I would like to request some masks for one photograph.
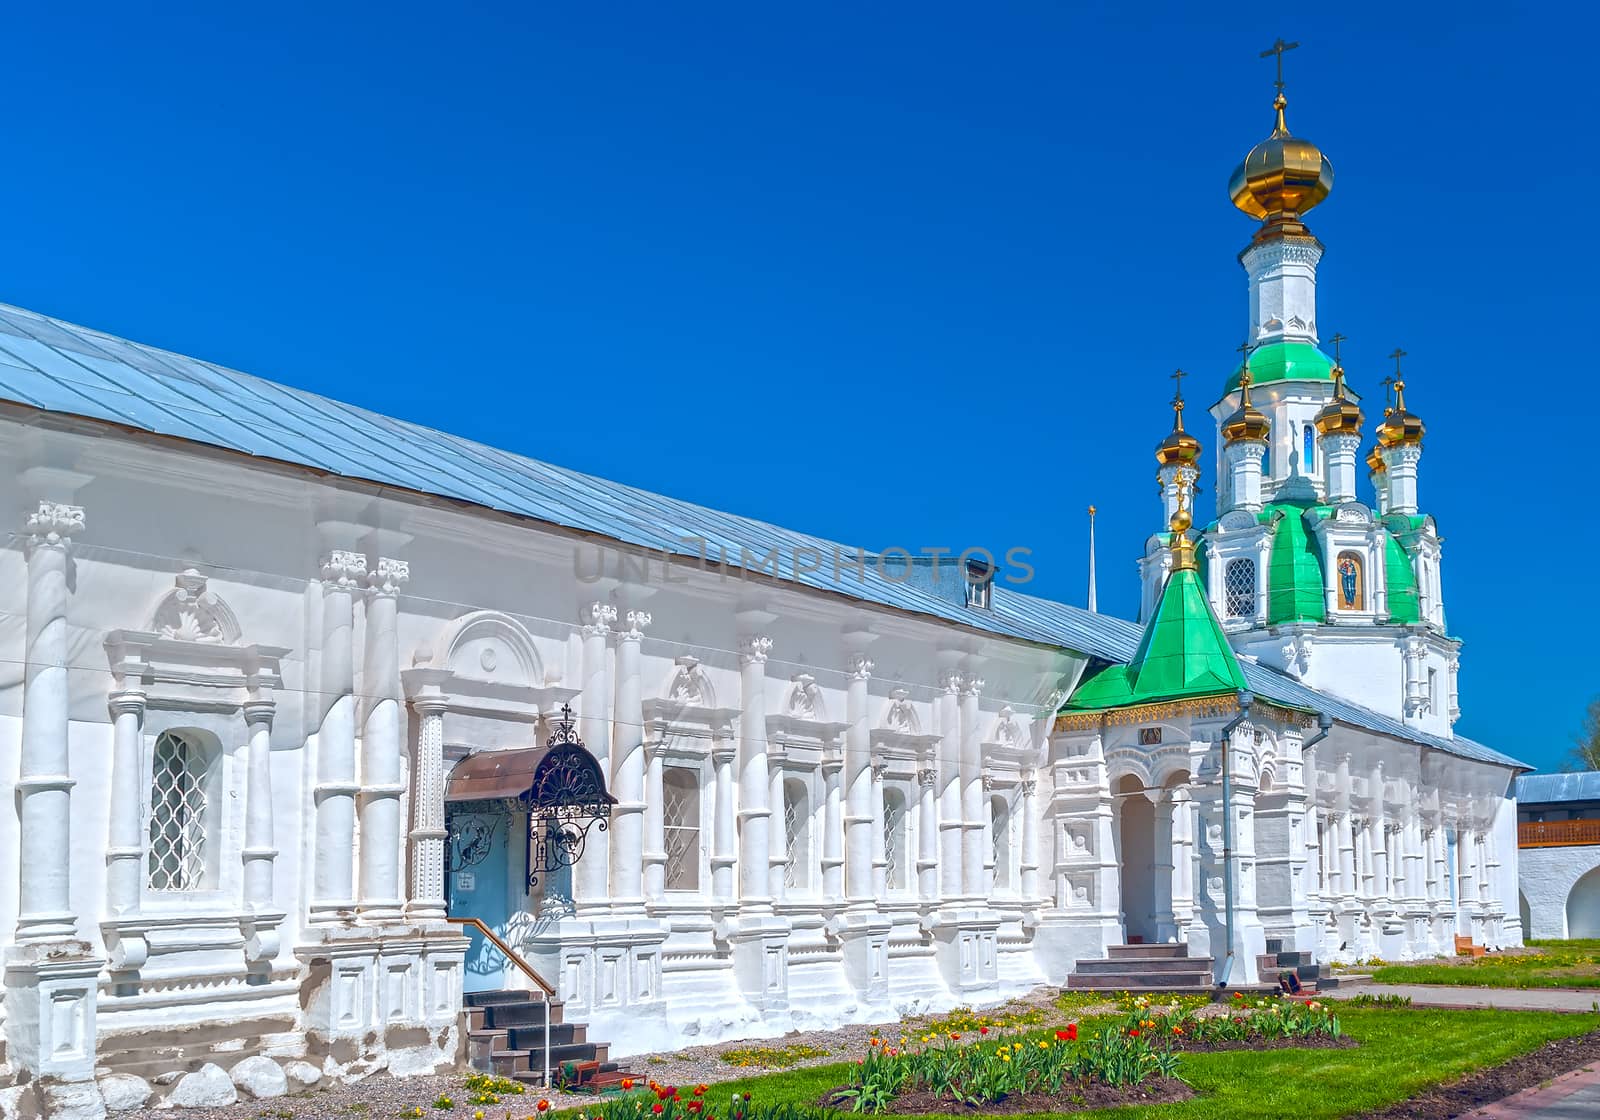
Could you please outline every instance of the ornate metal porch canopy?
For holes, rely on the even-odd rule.
[[[488,854],[501,822],[508,822],[517,814],[528,815],[526,878],[530,889],[539,883],[540,877],[575,864],[582,854],[591,828],[606,830],[616,799],[608,793],[601,768],[576,732],[570,706],[563,705],[561,718],[544,746],[472,754],[461,760],[450,773],[444,800],[454,810],[447,815],[447,874],[481,863]]]

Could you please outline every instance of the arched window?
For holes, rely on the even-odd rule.
[[[1305,424],[1303,430],[1302,472],[1308,475],[1315,471],[1316,453],[1315,443],[1316,437],[1315,430],[1311,424]]]
[[[701,845],[700,836],[700,787],[698,771],[681,765],[664,767],[662,779],[664,804],[663,818],[666,858],[663,888],[668,891],[698,891],[700,886]]]
[[[208,845],[208,826],[211,813],[211,773],[216,754],[196,735],[169,730],[158,736],[154,747],[148,859],[148,887],[154,891],[191,891],[210,887],[212,857]]]
[[[883,812],[884,846],[886,862],[885,877],[885,886],[888,891],[905,890],[909,885],[906,800],[904,794],[898,789],[890,787],[883,791]]]
[[[991,798],[990,809],[992,841],[992,854],[994,871],[993,888],[997,890],[1008,890],[1014,888],[1012,843],[1011,836],[1011,813],[1009,804],[1005,797],[997,795]]]
[[[1253,558],[1234,558],[1226,564],[1224,579],[1225,613],[1228,618],[1246,618],[1254,616],[1256,608],[1256,565]]]
[[[788,778],[783,782],[784,802],[783,806],[786,849],[785,885],[791,890],[806,891],[811,889],[811,820],[809,792],[805,783],[798,778]]]
[[[1361,556],[1353,552],[1343,552],[1338,555],[1336,566],[1336,602],[1340,610],[1364,610],[1364,570]]]

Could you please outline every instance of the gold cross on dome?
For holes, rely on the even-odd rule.
[[[1388,375],[1381,382],[1386,390],[1386,404],[1385,411],[1387,415],[1393,408],[1393,389],[1398,379],[1392,375]]]
[[[1175,382],[1175,396],[1172,403],[1175,408],[1181,407],[1183,400],[1181,388],[1181,380],[1188,375],[1185,371],[1177,368],[1170,376]]]
[[[1282,64],[1282,56],[1286,51],[1298,48],[1300,44],[1298,42],[1286,43],[1280,36],[1270,48],[1260,53],[1261,58],[1276,55],[1276,87],[1278,94],[1282,95],[1284,87]]]
[[[1341,342],[1349,340],[1341,333],[1336,333],[1329,340],[1335,349],[1334,362],[1335,366],[1342,366],[1341,353]]]

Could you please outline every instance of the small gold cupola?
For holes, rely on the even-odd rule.
[[[1332,340],[1336,346],[1335,363],[1332,369],[1334,381],[1334,398],[1316,414],[1314,423],[1317,429],[1322,435],[1334,435],[1339,434],[1359,436],[1365,417],[1358,405],[1347,397],[1345,389],[1345,374],[1338,353],[1338,344],[1344,340],[1342,335],[1335,335]]]
[[[1371,474],[1375,475],[1383,473],[1386,469],[1379,447],[1375,444],[1366,457],[1366,463]]]
[[[1197,570],[1195,546],[1187,533],[1192,524],[1192,517],[1184,502],[1191,495],[1181,471],[1177,483],[1177,506],[1169,520],[1170,537],[1169,544],[1172,554],[1172,571]]]
[[[1334,176],[1331,162],[1313,143],[1293,136],[1287,128],[1285,118],[1286,99],[1283,92],[1282,53],[1299,45],[1284,42],[1281,38],[1261,56],[1277,55],[1277,93],[1273,104],[1277,121],[1270,136],[1252,148],[1230,178],[1229,192],[1235,207],[1265,223],[1257,238],[1286,233],[1310,235],[1300,218],[1330,195]]]
[[[1270,422],[1267,416],[1256,408],[1250,401],[1250,389],[1252,382],[1252,375],[1247,364],[1242,374],[1240,386],[1241,398],[1239,406],[1221,425],[1221,432],[1227,444],[1232,444],[1244,441],[1266,441],[1270,428]]]
[[[1172,376],[1179,386],[1171,403],[1174,413],[1174,428],[1158,445],[1155,452],[1159,464],[1163,467],[1175,465],[1180,466],[1195,466],[1200,456],[1202,448],[1197,438],[1185,430],[1183,420],[1184,402],[1181,391],[1181,379],[1187,374],[1178,369]]]
[[[1425,434],[1425,425],[1420,418],[1406,409],[1404,398],[1405,384],[1401,370],[1401,360],[1407,353],[1398,348],[1389,356],[1396,361],[1396,369],[1389,382],[1393,387],[1395,396],[1393,407],[1387,411],[1385,419],[1376,432],[1380,446],[1386,448],[1401,446],[1420,446]]]

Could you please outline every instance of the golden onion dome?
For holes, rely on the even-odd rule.
[[[1369,452],[1366,458],[1367,465],[1371,474],[1378,474],[1386,471],[1386,465],[1382,458],[1379,447],[1375,445]]]
[[[1396,380],[1395,385],[1395,404],[1377,430],[1377,437],[1380,445],[1385,448],[1406,445],[1421,445],[1425,433],[1425,425],[1420,418],[1406,409],[1403,395],[1405,386],[1403,380]]]
[[[1180,393],[1172,402],[1174,413],[1174,428],[1158,445],[1155,452],[1159,464],[1164,467],[1169,465],[1192,466],[1198,462],[1202,449],[1199,440],[1184,429],[1183,420],[1184,403]]]
[[[1286,126],[1284,114],[1286,100],[1280,91],[1273,104],[1277,115],[1276,126],[1269,137],[1251,149],[1230,179],[1229,190],[1234,205],[1245,213],[1274,225],[1290,224],[1327,198],[1333,185],[1333,169],[1330,161],[1314,144],[1291,135]]]
[[[1241,398],[1239,407],[1222,423],[1221,430],[1226,442],[1230,444],[1243,441],[1266,441],[1270,428],[1270,422],[1267,416],[1254,407],[1250,400],[1250,386],[1253,379],[1247,367],[1241,376]]]
[[[1359,435],[1365,417],[1357,404],[1346,396],[1343,366],[1335,365],[1332,371],[1334,378],[1334,398],[1316,414],[1314,423],[1319,432],[1324,435]]]

